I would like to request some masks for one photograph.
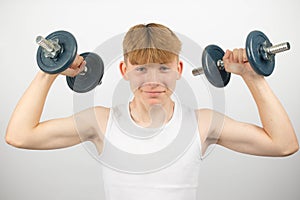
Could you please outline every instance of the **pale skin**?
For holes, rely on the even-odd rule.
[[[247,123],[240,122],[232,119],[220,113],[207,109],[200,109],[196,111],[198,118],[198,127],[203,149],[212,143],[216,143],[232,150],[243,153],[261,156],[287,156],[296,152],[299,148],[297,139],[293,127],[287,114],[277,97],[274,94],[264,78],[254,72],[247,60],[245,49],[235,49],[232,51],[227,50],[223,58],[226,71],[241,76],[248,87],[256,103],[261,121],[262,127]],[[9,144],[19,148],[44,150],[45,149],[55,149],[69,147],[87,141],[92,141],[96,146],[100,154],[102,150],[103,133],[105,134],[110,109],[99,106],[81,112],[69,117],[45,121],[41,122],[40,120],[46,98],[50,88],[58,75],[50,75],[40,71],[36,76],[18,103],[8,125],[6,135],[6,140]],[[133,65],[128,62],[121,62],[119,67],[124,79],[129,81],[134,94],[134,98],[129,106],[132,119],[138,124],[143,127],[158,126],[169,121],[173,115],[174,103],[171,98],[173,84],[181,77],[184,63],[175,58],[173,62],[163,64],[162,68],[160,64],[148,66]],[[84,68],[85,62],[82,57],[78,56],[74,62],[62,75],[75,76],[81,72]],[[174,75],[172,80],[159,79],[158,77],[170,72]],[[139,84],[136,81],[136,77],[141,77],[143,72],[148,73]],[[213,120],[217,120],[223,126],[212,126]],[[153,109],[153,105],[160,105],[159,109]],[[164,115],[163,120],[158,117],[162,115],[162,111]],[[167,87],[171,84],[171,89]],[[168,83],[166,83],[160,80],[164,80]],[[151,119],[160,119],[155,121]]]

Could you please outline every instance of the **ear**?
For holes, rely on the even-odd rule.
[[[179,60],[177,68],[178,72],[178,76],[177,79],[178,81],[181,77],[183,69],[183,62]]]
[[[126,71],[127,73],[127,67],[125,62],[123,61],[121,61],[119,65],[119,68],[122,75],[125,80],[128,80],[128,77]]]

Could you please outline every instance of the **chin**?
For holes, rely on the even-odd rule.
[[[163,103],[164,102],[160,99],[147,99],[146,102],[149,103],[147,104],[151,106],[152,105],[162,105]]]

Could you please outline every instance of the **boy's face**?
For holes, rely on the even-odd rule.
[[[124,79],[129,81],[131,89],[134,93],[134,97],[138,100],[140,100],[149,105],[162,104],[169,99],[174,90],[176,85],[176,81],[181,77],[182,71],[182,62],[175,59],[171,62],[162,64],[158,63],[152,63],[141,65],[132,65],[129,61],[120,63],[120,69]]]

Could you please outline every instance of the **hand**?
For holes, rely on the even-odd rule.
[[[71,65],[66,70],[61,73],[63,75],[69,76],[70,77],[74,77],[76,76],[84,70],[86,63],[86,62],[82,56],[76,55],[75,59]]]
[[[239,75],[243,77],[251,76],[252,77],[261,76],[257,74],[253,69],[248,61],[247,55],[246,54],[246,50],[242,48],[238,48],[240,49],[234,49],[233,51],[227,50],[223,58],[223,60],[225,68],[226,71],[232,73]]]

